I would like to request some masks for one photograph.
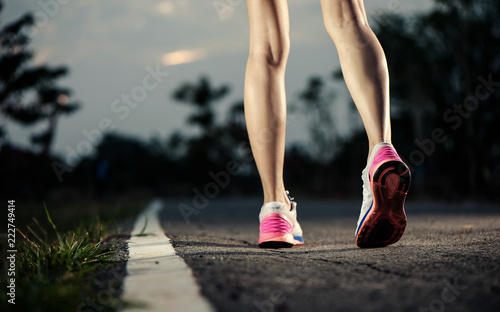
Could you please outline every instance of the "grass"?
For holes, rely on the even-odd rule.
[[[19,245],[19,251],[22,256],[17,265],[20,271],[24,274],[32,277],[32,281],[42,282],[46,280],[54,279],[58,279],[66,273],[83,272],[105,262],[110,260],[113,255],[112,251],[113,247],[101,248],[103,236],[103,226],[98,218],[95,221],[90,227],[80,225],[74,232],[60,233],[53,222],[47,209],[44,202],[44,207],[47,219],[53,230],[57,239],[51,242],[47,231],[41,227],[39,223],[35,219],[40,231],[44,236],[43,240],[38,233],[30,227],[27,228],[35,239],[31,240],[28,236],[19,230],[18,231],[25,240]]]
[[[145,221],[143,226],[139,234],[134,235],[137,236],[146,236],[148,235],[145,231],[147,227],[148,222],[148,218],[149,217],[145,216]]]
[[[39,218],[33,217],[30,222],[26,222],[26,212],[20,212],[16,221],[17,225],[16,242],[16,306],[7,303],[8,298],[5,291],[0,292],[0,306],[2,311],[114,311],[124,304],[117,299],[118,292],[112,292],[114,298],[99,301],[97,296],[99,290],[112,285],[100,285],[96,282],[95,273],[97,269],[118,264],[111,260],[114,254],[112,245],[104,243],[104,239],[109,236],[109,231],[112,227],[116,234],[116,227],[113,226],[118,218],[123,219],[128,215],[133,216],[144,207],[144,203],[139,204],[133,209],[121,210],[111,208],[109,203],[97,204],[104,210],[96,209],[95,203],[85,207],[72,207],[67,205],[63,208],[48,209],[43,203],[43,209],[34,209],[30,212]],[[4,253],[2,260],[1,275],[3,290],[6,290],[7,276],[6,272],[7,266],[5,248],[1,248]],[[54,211],[58,212],[58,223],[53,220]],[[63,224],[64,231],[60,229],[59,224]],[[21,210],[18,203],[16,212]],[[66,217],[63,223],[61,214]],[[113,289],[117,289],[118,285],[114,285]],[[101,215],[105,216],[103,222]]]

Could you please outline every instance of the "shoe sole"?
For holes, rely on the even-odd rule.
[[[409,169],[403,162],[392,160],[382,163],[375,171],[371,184],[373,196],[373,203],[358,233],[356,240],[356,244],[362,248],[371,248],[384,247],[388,245],[393,244],[401,238],[405,230],[407,224],[407,220],[404,208],[404,204],[411,181],[411,175]]]
[[[301,245],[304,243],[294,238],[295,237],[291,234],[279,235],[265,234],[261,234],[260,239],[259,247],[264,248],[271,248],[275,249],[280,248],[290,248],[297,245]]]
[[[290,248],[294,246],[302,245],[303,243],[304,242],[299,242],[297,241],[293,243],[286,242],[282,241],[267,241],[259,244],[259,247],[262,248],[274,249],[285,248]]]
[[[275,241],[267,241],[269,242],[264,242],[260,244],[259,245],[260,248],[275,249],[286,248],[290,248],[294,246],[293,244],[285,242]]]

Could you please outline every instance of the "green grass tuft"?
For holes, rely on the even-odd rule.
[[[17,250],[16,257],[16,305],[7,304],[7,298],[4,291],[0,296],[2,311],[76,311],[78,306],[87,299],[96,297],[96,288],[93,272],[97,268],[116,263],[112,261],[114,246],[102,243],[107,231],[105,226],[98,216],[92,219],[80,220],[73,230],[60,231],[51,217],[45,203],[43,203],[48,229],[44,228],[36,218],[32,219],[32,224],[27,226],[24,232],[17,228],[16,243]],[[101,306],[100,311],[115,311],[122,303],[118,300],[114,300],[107,306]],[[6,282],[5,266],[2,271],[2,284]]]
[[[30,227],[28,227],[29,232],[35,239],[30,239],[27,234],[23,233],[18,229],[18,233],[20,233],[24,239],[18,246],[19,258],[17,265],[19,272],[23,272],[23,276],[30,277],[30,279],[38,282],[53,281],[72,273],[84,272],[108,261],[113,256],[112,247],[105,248],[101,248],[103,236],[103,228],[98,219],[88,228],[82,225],[78,226],[74,232],[60,233],[53,222],[47,209],[44,203],[47,219],[53,229],[56,239],[52,241],[47,232],[39,226],[39,230],[44,236],[43,240],[38,233]],[[35,224],[39,224],[35,218]]]

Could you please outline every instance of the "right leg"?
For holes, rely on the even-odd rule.
[[[391,135],[389,93],[389,78],[387,64],[384,52],[377,38],[368,24],[364,6],[363,0],[321,0],[321,4],[325,28],[334,42],[338,52],[343,76],[352,98],[361,116],[369,141],[369,154],[377,144],[384,142],[391,143]]]
[[[367,165],[362,174],[363,184],[363,201],[356,231],[356,244],[361,247],[380,247],[392,244],[399,240],[403,234],[407,223],[404,208],[404,203],[411,179],[408,167],[404,164],[391,144],[391,129],[389,111],[389,79],[386,59],[382,47],[368,24],[364,6],[363,0],[321,0],[323,14],[325,26],[337,48],[344,78],[353,99],[363,120],[370,144]]]
[[[280,202],[291,206],[286,194],[283,179],[283,170],[285,143],[286,119],[286,104],[284,80],[286,63],[289,51],[289,25],[288,8],[286,0],[248,0],[247,4],[250,24],[250,49],[245,78],[244,103],[246,123],[252,150],[262,183],[264,195],[264,203],[273,202]]]

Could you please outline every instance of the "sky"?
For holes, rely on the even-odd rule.
[[[31,47],[35,52],[34,64],[66,65],[71,73],[59,81],[59,85],[73,89],[70,100],[82,103],[81,109],[73,115],[60,118],[53,149],[70,163],[78,160],[69,156],[69,150],[77,151],[80,156],[90,153],[81,141],[89,141],[92,148],[99,143],[99,134],[114,131],[146,139],[155,134],[165,138],[176,130],[189,133],[189,128],[183,123],[192,110],[190,106],[172,101],[171,92],[185,82],[196,82],[201,75],[206,75],[215,87],[228,83],[231,89],[230,95],[216,106],[220,119],[231,104],[242,100],[245,67],[248,54],[248,17],[244,0],[183,0],[161,1],[113,0],[4,0],[4,9],[0,16],[0,25],[14,20],[28,11],[35,13],[37,27],[33,30]],[[289,0],[291,49],[286,72],[287,101],[290,107],[287,130],[287,143],[307,141],[307,119],[292,109],[298,93],[304,89],[309,78],[314,75],[329,77],[339,66],[338,55],[332,42],[324,29],[319,1],[305,0]],[[381,0],[365,2],[369,22],[373,26],[373,17],[384,12],[412,13],[429,9],[433,1],[427,0]],[[340,133],[344,135],[360,125],[360,118],[346,123],[350,98],[343,83],[337,83],[338,92],[332,111]],[[35,129],[43,129],[47,124],[41,123],[34,128],[23,128],[13,125],[8,126],[9,135],[15,143],[27,146],[28,136]]]

